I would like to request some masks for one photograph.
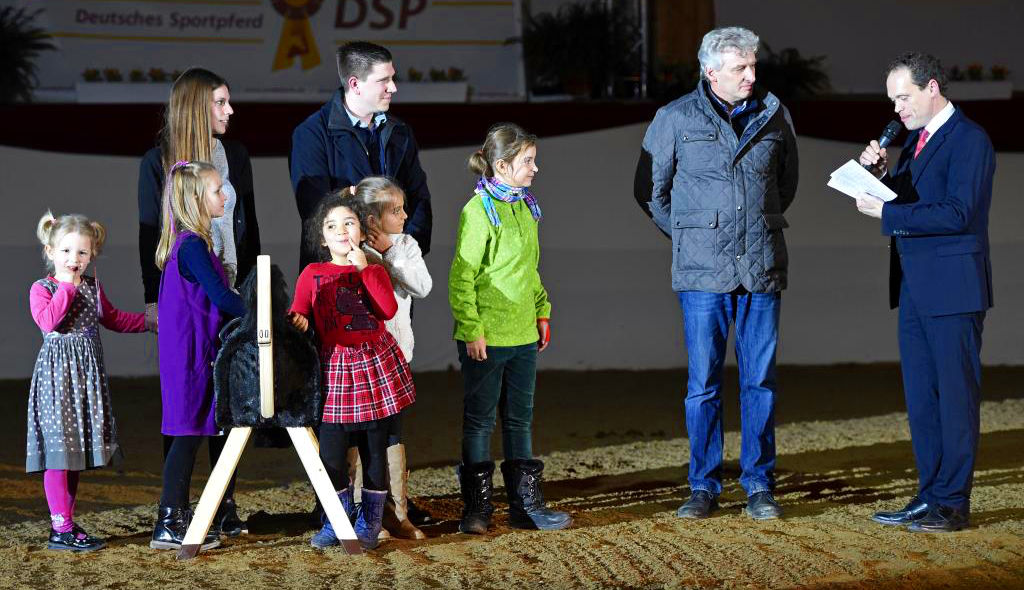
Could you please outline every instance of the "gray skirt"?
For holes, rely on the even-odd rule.
[[[36,362],[29,392],[27,426],[26,471],[35,472],[48,469],[83,470],[101,467],[122,457],[117,434],[98,331],[94,328],[68,333],[51,332],[46,334]]]

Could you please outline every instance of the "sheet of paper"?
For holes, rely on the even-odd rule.
[[[832,173],[827,185],[851,197],[856,198],[862,194],[866,194],[886,202],[895,199],[896,194],[857,162],[851,159]]]

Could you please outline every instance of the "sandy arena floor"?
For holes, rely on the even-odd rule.
[[[184,563],[147,547],[160,489],[159,393],[156,380],[114,380],[115,406],[127,459],[120,468],[89,472],[82,477],[76,520],[110,542],[109,548],[86,556],[45,551],[47,520],[40,476],[23,473],[26,381],[0,381],[0,390],[9,401],[0,422],[0,588],[398,588],[907,588],[1024,588],[1024,368],[986,368],[981,443],[973,496],[972,529],[952,535],[919,535],[876,525],[867,518],[875,510],[899,506],[914,493],[916,482],[897,369],[891,365],[781,368],[777,421],[778,497],[787,514],[783,520],[756,523],[741,514],[744,498],[738,483],[738,411],[735,392],[727,393],[726,487],[720,511],[706,521],[683,521],[673,516],[687,492],[684,486],[688,447],[682,423],[683,371],[547,373],[539,375],[534,450],[547,464],[545,492],[550,504],[574,514],[574,528],[554,533],[509,529],[499,482],[497,525],[487,536],[472,537],[455,532],[460,505],[452,467],[458,454],[461,403],[458,373],[417,374],[419,400],[406,421],[413,496],[442,522],[424,529],[430,538],[424,542],[390,541],[361,558],[310,548],[306,515],[312,506],[312,492],[293,451],[248,448],[239,468],[238,501],[251,533]],[[196,499],[209,472],[204,452],[192,486]],[[735,372],[729,373],[728,384],[735,390]]]

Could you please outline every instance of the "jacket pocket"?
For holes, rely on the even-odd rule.
[[[936,249],[937,256],[952,256],[957,255],[978,253],[982,252],[982,245],[976,241],[966,241],[964,242],[939,245]]]
[[[714,270],[717,251],[718,225],[718,211],[714,209],[693,209],[673,212],[672,231],[675,267],[680,270]]]
[[[678,137],[680,158],[679,167],[689,172],[721,167],[723,149],[718,143],[718,132],[713,129],[684,130]]]

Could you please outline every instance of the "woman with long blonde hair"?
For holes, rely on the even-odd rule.
[[[174,83],[165,112],[165,123],[159,138],[159,143],[145,154],[140,165],[138,197],[139,211],[139,248],[148,326],[155,328],[157,316],[157,301],[162,270],[154,263],[160,237],[166,177],[175,163],[181,161],[211,162],[221,178],[226,199],[224,216],[211,222],[208,238],[213,251],[224,266],[229,286],[240,283],[250,272],[260,251],[259,231],[255,212],[252,173],[248,152],[241,143],[220,138],[226,131],[233,112],[228,83],[221,77],[206,69],[194,67],[185,71]],[[232,536],[242,533],[245,525],[238,517],[233,495],[234,485],[232,480],[214,525]],[[225,437],[212,437],[210,441],[210,462],[217,460]],[[171,442],[165,438],[165,455]]]

